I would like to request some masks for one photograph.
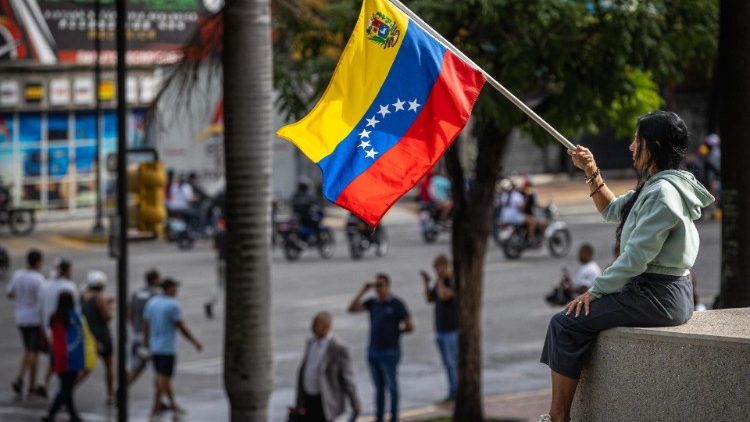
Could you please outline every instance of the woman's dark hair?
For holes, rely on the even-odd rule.
[[[619,225],[616,232],[616,247],[619,251],[622,231],[626,220],[646,183],[653,173],[665,170],[677,169],[686,155],[689,137],[687,127],[681,118],[675,112],[657,111],[643,115],[638,119],[635,142],[637,143],[637,151],[635,159],[636,165],[640,162],[640,168],[636,168],[638,175],[638,184],[633,195],[622,208]]]
[[[63,323],[66,327],[70,324],[68,316],[70,310],[74,309],[74,300],[73,296],[70,292],[64,291],[59,294],[57,309],[50,319],[50,324],[56,321]]]

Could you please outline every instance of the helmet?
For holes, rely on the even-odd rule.
[[[86,286],[89,288],[98,287],[102,287],[106,286],[107,282],[107,275],[103,271],[97,270],[92,270],[88,272]]]

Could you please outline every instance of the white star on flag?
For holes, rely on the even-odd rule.
[[[413,111],[417,112],[417,108],[421,106],[417,101],[416,97],[413,101],[409,101],[409,111]]]
[[[369,133],[370,135],[371,131],[366,131],[368,130],[364,129],[358,134],[360,138],[360,139],[367,138],[369,138]]]
[[[373,117],[365,120],[369,123],[367,123],[366,127],[373,127],[373,128],[379,123],[378,119],[377,121],[374,115]]]
[[[379,153],[373,149],[375,148],[373,148],[366,152],[366,158],[370,158],[374,159],[375,155]]]
[[[404,106],[405,102],[401,100],[400,99],[398,97],[396,103],[392,104],[394,107],[396,112],[399,111],[404,110]]]
[[[363,149],[367,149],[366,148],[371,146],[369,141],[362,140],[359,146],[359,147]]]
[[[388,110],[388,105],[381,105],[379,110],[379,111],[376,113],[381,114],[382,117],[385,117],[385,115],[390,113],[389,108]]]

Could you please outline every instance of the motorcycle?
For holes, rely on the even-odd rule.
[[[563,258],[569,253],[571,246],[571,233],[566,223],[557,219],[557,213],[554,204],[543,208],[542,212],[540,229],[544,229],[542,239],[530,237],[526,224],[512,225],[500,221],[493,232],[496,233],[495,240],[502,249],[507,259],[519,259],[525,250],[539,250],[546,244],[550,254],[556,258]]]
[[[356,260],[361,258],[369,249],[374,248],[376,255],[380,257],[385,256],[389,248],[389,244],[385,227],[379,225],[373,230],[369,228],[366,223],[354,214],[349,214],[346,226],[346,232],[351,258]]]
[[[18,208],[10,206],[10,189],[5,186],[0,185],[0,226],[5,225],[9,226],[11,233],[18,236],[22,236],[30,234],[33,230],[35,226],[35,210],[32,208]]]
[[[179,249],[182,250],[188,250],[193,247],[197,236],[189,226],[184,217],[173,214],[168,216],[165,225],[165,236],[168,242],[176,242]]]
[[[434,243],[437,239],[440,233],[449,231],[451,227],[451,223],[450,218],[443,218],[440,209],[432,203],[422,203],[420,206],[420,212],[419,216],[420,220],[420,226],[422,237],[425,243]]]
[[[335,251],[335,238],[329,227],[322,225],[323,214],[322,210],[317,207],[311,211],[313,219],[317,224],[317,229],[300,224],[298,218],[291,218],[286,222],[279,222],[278,230],[281,236],[284,254],[285,258],[289,261],[293,261],[298,260],[304,250],[312,248],[316,248],[321,258],[327,259],[332,257]]]

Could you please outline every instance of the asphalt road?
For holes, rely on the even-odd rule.
[[[422,244],[416,223],[403,222],[388,228],[393,247],[384,259],[370,255],[356,262],[349,259],[341,230],[337,232],[337,253],[331,260],[322,260],[313,252],[306,253],[299,262],[286,263],[280,251],[274,251],[272,268],[275,381],[269,420],[283,422],[286,407],[294,402],[296,372],[309,331],[309,319],[318,310],[328,310],[334,315],[334,332],[351,348],[360,395],[367,414],[373,411],[373,395],[365,359],[368,325],[366,315],[347,315],[345,309],[353,294],[378,271],[391,274],[394,293],[406,301],[416,323],[416,332],[402,339],[404,351],[400,374],[403,409],[429,405],[445,395],[447,387],[433,339],[432,309],[422,299],[419,269],[430,270],[433,256],[450,251],[446,234],[433,245]],[[486,260],[483,318],[484,394],[501,394],[549,387],[549,372],[538,360],[548,320],[558,309],[545,304],[543,297],[557,281],[564,265],[573,271],[578,267],[573,253],[565,259],[552,259],[543,251],[528,253],[519,261],[507,261],[496,246],[491,245]],[[179,295],[186,321],[206,347],[200,355],[181,339],[178,368],[175,384],[179,402],[190,411],[185,421],[227,420],[227,403],[222,390],[223,307],[219,306],[216,319],[209,320],[204,316],[202,304],[215,286],[215,257],[207,242],[188,252],[178,251],[174,245],[152,242],[133,244],[131,248],[131,289],[142,285],[141,274],[153,267],[184,282]],[[12,303],[2,297],[0,305],[0,421],[36,420],[44,413],[45,403],[38,401],[18,401],[11,394],[10,384],[17,370],[21,341],[14,325]],[[39,247],[50,257],[64,255],[73,260],[75,281],[82,282],[88,269],[104,269],[114,281],[115,264],[101,247],[61,241],[50,236],[49,232],[21,239],[0,235],[0,243],[11,251],[15,268],[21,265],[27,247]],[[699,224],[702,245],[695,271],[700,282],[698,291],[705,303],[710,304],[719,287],[720,224],[709,222]],[[612,260],[614,226],[599,223],[596,214],[570,219],[574,248],[584,242],[591,242],[597,251],[596,259],[603,268]],[[111,420],[114,410],[104,406],[103,372],[100,366],[77,392],[76,400],[87,421]],[[131,390],[131,420],[145,420],[148,412],[152,378],[149,370]],[[112,284],[107,292],[115,294]]]

